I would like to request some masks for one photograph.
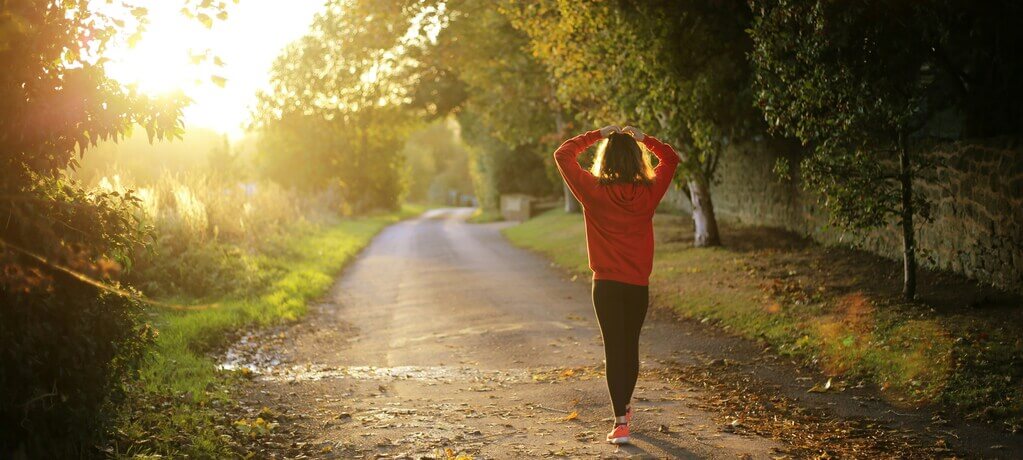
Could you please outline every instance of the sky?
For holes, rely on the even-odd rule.
[[[244,134],[243,125],[248,121],[257,90],[267,87],[271,64],[286,45],[304,35],[314,16],[323,6],[323,0],[242,0],[237,4],[229,3],[227,20],[215,22],[211,29],[180,15],[181,1],[153,0],[147,4],[150,23],[141,40],[132,48],[123,43],[113,47],[106,55],[111,61],[105,66],[110,76],[125,83],[137,83],[141,90],[153,94],[181,89],[195,101],[184,110],[185,129],[208,128],[228,135],[232,139],[238,139]],[[212,57],[197,66],[191,61],[192,54],[202,54],[207,51],[223,60],[223,67],[215,67]],[[222,88],[211,80],[212,74],[225,78],[226,82]]]

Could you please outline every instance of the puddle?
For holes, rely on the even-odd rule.
[[[283,364],[284,360],[279,350],[286,337],[283,329],[277,328],[271,330],[256,332],[247,332],[237,341],[229,347],[223,355],[217,357],[219,370],[236,371],[245,369],[253,374],[263,374],[271,372]]]
[[[430,383],[479,383],[482,387],[529,380],[531,375],[526,369],[488,370],[465,366],[400,366],[388,367],[366,366],[333,366],[318,364],[289,364],[279,351],[286,336],[284,332],[272,330],[264,332],[250,332],[245,334],[222,355],[218,357],[218,369],[228,371],[245,371],[257,380],[270,381],[312,381],[345,378],[349,379],[391,381],[408,380]]]
[[[332,366],[310,364],[302,365],[282,366],[254,371],[257,379],[273,381],[312,381],[343,378],[349,379],[391,381],[408,380],[430,383],[477,383],[498,385],[508,383],[524,381],[529,375],[525,370],[483,370],[470,367],[440,366],[403,366],[387,367],[365,366]]]

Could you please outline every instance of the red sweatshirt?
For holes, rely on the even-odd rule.
[[[583,208],[589,265],[593,273],[593,279],[611,280],[642,286],[648,285],[652,268],[654,244],[652,219],[655,209],[670,185],[680,158],[671,146],[647,135],[642,142],[660,161],[655,168],[655,179],[652,185],[626,183],[609,185],[600,185],[595,177],[579,165],[577,157],[589,147],[602,138],[598,129],[575,137],[567,141],[558,148],[554,155],[562,176]]]

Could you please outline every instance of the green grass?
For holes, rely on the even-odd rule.
[[[937,314],[929,305],[902,302],[895,296],[871,294],[855,282],[845,282],[863,276],[840,258],[852,256],[842,252],[833,253],[813,244],[791,249],[767,248],[693,248],[686,234],[692,230],[687,218],[660,214],[654,219],[658,243],[651,283],[652,303],[677,310],[684,317],[707,322],[735,335],[767,343],[779,354],[792,356],[819,367],[838,381],[866,380],[879,386],[893,403],[911,405],[935,402],[966,416],[1002,422],[1008,430],[1019,430],[1023,417],[1023,362],[1023,342],[1011,324],[997,318],[965,313]],[[512,243],[541,253],[572,273],[589,276],[581,216],[553,211],[503,231]],[[859,282],[868,285],[882,283],[871,275]]]
[[[486,210],[482,208],[477,208],[471,216],[466,220],[470,223],[488,223],[502,221],[503,217],[498,210]]]
[[[422,209],[407,207],[398,212],[345,220],[334,225],[297,229],[282,239],[266,245],[268,265],[274,267],[277,276],[265,289],[247,296],[208,300],[190,309],[158,309],[153,321],[159,333],[154,351],[142,370],[140,380],[131,388],[133,404],[123,410],[114,449],[119,455],[158,454],[173,456],[218,457],[234,455],[229,442],[231,435],[216,427],[230,426],[230,376],[218,370],[210,352],[226,345],[236,332],[245,328],[265,326],[300,319],[307,311],[309,302],[325,294],[342,268],[383,228],[405,217],[418,214]],[[168,304],[188,304],[195,299],[161,299]]]
[[[581,215],[568,214],[554,210],[520,224],[503,229],[503,233],[513,244],[543,253],[560,266],[576,274],[588,273],[588,262]]]

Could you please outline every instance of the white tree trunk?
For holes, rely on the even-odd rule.
[[[695,174],[688,178],[688,184],[692,206],[692,216],[694,223],[694,247],[720,246],[720,240],[719,233],[710,192],[709,181],[700,174]]]
[[[581,213],[581,206],[572,193],[570,189],[567,184],[563,183],[563,188],[565,204],[565,213]]]

